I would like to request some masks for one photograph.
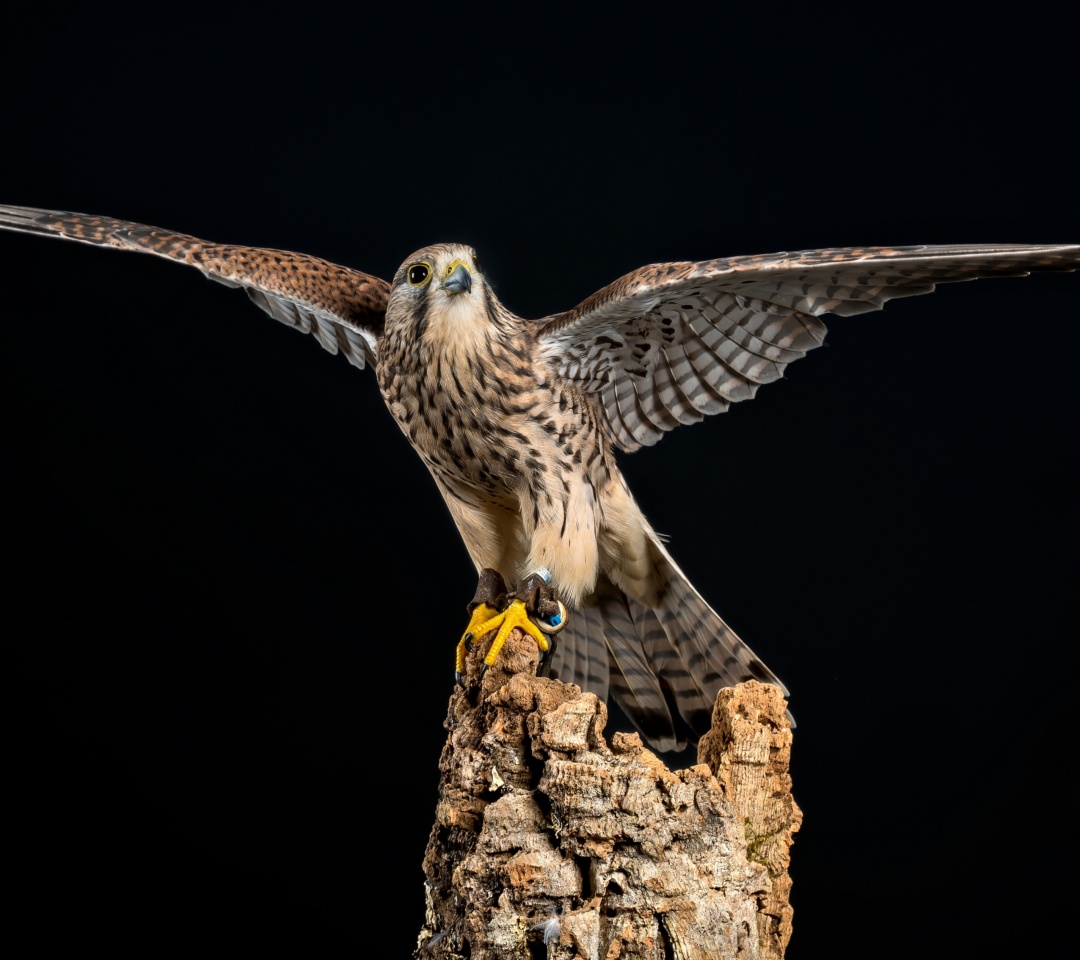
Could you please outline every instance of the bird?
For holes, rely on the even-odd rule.
[[[761,386],[782,379],[786,366],[824,343],[826,314],[844,317],[880,310],[891,299],[930,293],[940,283],[1080,268],[1080,244],[865,246],[650,264],[616,279],[569,309],[530,321],[503,306],[471,245],[438,242],[408,255],[390,281],[303,253],[213,242],[131,221],[46,209],[0,205],[0,229],[151,254],[197,268],[209,278],[243,290],[262,310],[362,369],[372,368],[388,410],[434,478],[477,572],[477,586],[457,648],[455,670],[459,681],[481,638],[492,635],[480,672],[492,664],[514,626],[533,636],[552,675],[616,702],[648,743],[660,751],[682,749],[709,728],[717,690],[750,679],[787,688],[710,606],[684,575],[632,495],[615,457],[658,443],[665,434],[753,397]]]

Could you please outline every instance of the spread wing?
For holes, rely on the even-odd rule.
[[[390,287],[387,281],[304,254],[254,247],[213,244],[191,236],[123,220],[14,206],[0,206],[0,228],[153,254],[199,268],[206,276],[230,286],[244,288],[251,300],[276,319],[313,336],[331,354],[340,351],[358,368],[375,364]]]
[[[628,452],[657,442],[666,430],[726,410],[731,403],[753,397],[759,386],[781,378],[786,365],[822,344],[827,329],[820,317],[829,313],[845,316],[881,309],[889,299],[933,292],[935,284],[995,276],[1022,276],[1034,271],[1066,271],[1080,268],[1080,245],[990,245],[842,248],[645,266],[622,277],[571,309],[538,322],[541,354],[561,375],[596,396],[612,443]]]

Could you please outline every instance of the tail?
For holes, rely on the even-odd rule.
[[[680,750],[708,730],[718,689],[751,679],[774,684],[788,694],[784,685],[700,596],[658,540],[650,540],[650,561],[655,573],[656,605],[651,607],[627,595],[602,574],[595,590],[571,616],[560,638],[552,673],[567,682],[576,683],[605,700],[609,692],[645,738],[656,750]]]

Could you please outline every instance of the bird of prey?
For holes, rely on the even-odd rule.
[[[615,700],[654,747],[678,749],[707,729],[717,689],[750,678],[783,685],[706,603],[680,570],[636,503],[614,457],[656,443],[670,429],[727,409],[783,375],[785,366],[823,343],[825,314],[848,316],[881,309],[891,298],[930,293],[937,283],[1080,268],[1080,245],[971,245],[839,248],[646,266],[628,273],[566,311],[534,321],[515,316],[498,300],[471,246],[437,243],[409,255],[390,282],[304,254],[211,242],[134,222],[49,210],[0,205],[0,228],[153,254],[196,267],[211,278],[241,289],[270,316],[312,335],[331,353],[342,352],[357,368],[373,367],[387,407],[435,479],[480,576],[470,619],[458,648],[459,677],[474,639],[497,630],[484,661],[492,664],[509,630],[518,625],[551,654],[555,630],[562,628],[550,667],[558,677]]]

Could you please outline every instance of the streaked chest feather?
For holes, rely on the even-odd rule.
[[[533,340],[507,315],[490,316],[475,302],[464,309],[456,305],[428,312],[419,326],[390,329],[380,353],[379,380],[385,401],[402,429],[433,474],[452,493],[462,501],[516,507],[524,500],[564,501],[568,477],[583,474],[601,485],[606,481],[611,460],[589,399],[553,376],[546,363],[533,356]]]
[[[406,337],[388,338],[379,377],[383,395],[392,414],[433,473],[445,482],[463,484],[502,499],[516,487],[521,477],[520,459],[527,458],[530,411],[538,404],[537,382],[529,360],[474,324],[461,323],[456,337],[447,324],[429,325],[416,342]]]

